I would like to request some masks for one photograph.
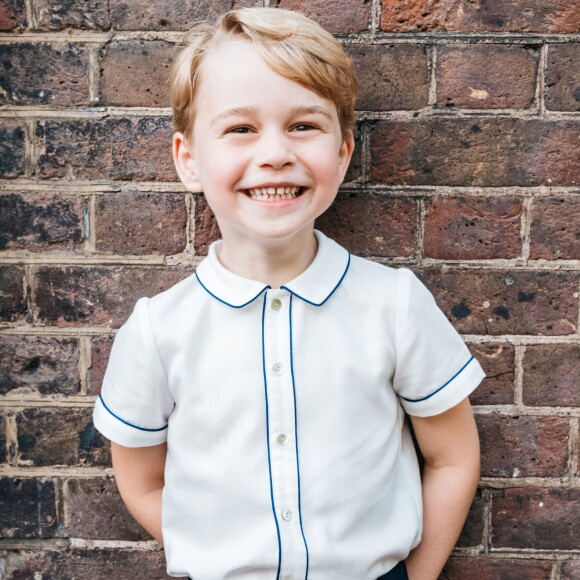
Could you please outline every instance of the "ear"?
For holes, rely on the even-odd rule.
[[[341,178],[344,179],[355,147],[354,138],[351,132],[342,142],[339,152],[339,162],[341,174]]]
[[[188,191],[193,192],[201,192],[202,189],[195,165],[195,162],[191,146],[184,134],[180,132],[176,132],[173,137],[172,148],[174,162],[179,178]]]

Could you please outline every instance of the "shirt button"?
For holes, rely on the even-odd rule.
[[[272,366],[272,371],[276,374],[281,374],[283,369],[283,367],[282,363],[278,362]]]
[[[276,311],[279,311],[282,307],[282,303],[279,299],[275,298],[277,299],[273,299],[271,303],[271,308]]]
[[[278,445],[283,446],[287,445],[289,439],[287,435],[283,434],[278,435],[276,442],[277,440]]]
[[[285,510],[282,510],[282,518],[286,521],[288,522],[292,520],[293,515],[291,511],[287,509],[283,509]]]

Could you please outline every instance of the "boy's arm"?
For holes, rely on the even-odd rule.
[[[122,498],[130,513],[158,542],[162,543],[161,510],[161,496],[164,483],[164,475],[167,447],[165,443],[156,446],[133,448],[126,447],[115,443],[111,443],[113,466],[117,485]]]
[[[457,541],[476,490],[480,471],[480,458],[479,439],[469,400],[466,399],[453,408],[439,415],[431,417],[411,417],[413,428],[422,454],[425,460],[422,483],[423,509],[423,530],[422,541],[410,554],[406,562],[410,580],[436,580]]]

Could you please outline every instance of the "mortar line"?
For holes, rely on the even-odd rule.
[[[437,77],[436,73],[437,65],[437,59],[438,55],[437,50],[437,44],[432,46],[428,47],[429,55],[428,62],[429,72],[428,105],[432,107],[436,106],[437,100]]]
[[[482,489],[483,513],[483,528],[482,541],[484,549],[484,554],[488,555],[491,547],[492,531],[492,492],[490,488]]]
[[[380,32],[381,5],[381,0],[372,0],[371,5],[371,21],[370,25],[371,39],[371,43],[375,39],[378,32]]]
[[[418,265],[421,267],[425,259],[425,225],[426,215],[425,198],[419,198],[418,202],[416,222],[417,226],[416,241],[416,245],[415,252]]]
[[[92,348],[91,337],[85,336],[79,336],[79,361],[78,365],[80,380],[80,387],[79,396],[87,396],[89,391],[89,375],[92,364]]]
[[[545,117],[547,116],[547,112],[545,104],[545,74],[547,66],[548,44],[542,44],[540,51],[540,57],[538,65],[538,79],[537,83],[538,91],[538,101],[540,116]]]
[[[523,410],[524,406],[523,399],[523,378],[524,373],[523,366],[523,360],[526,348],[526,345],[516,345],[514,355],[515,370],[514,377],[514,401],[516,408]]]
[[[576,418],[571,418],[569,423],[570,427],[569,450],[569,475],[570,483],[572,484],[577,476],[580,475],[579,470],[579,436],[580,438],[579,429],[580,420],[577,416]]]
[[[10,410],[5,413],[6,429],[6,442],[8,454],[7,457],[7,466],[13,467],[17,466],[18,450],[17,428],[15,412]],[[2,471],[3,467],[0,467],[0,474]]]
[[[88,48],[88,72],[89,94],[89,101],[92,103],[97,103],[101,100],[100,93],[100,52],[101,46],[92,44]]]
[[[524,198],[522,204],[522,212],[520,233],[522,241],[522,258],[525,262],[529,262],[530,258],[531,233],[533,202],[533,198]]]

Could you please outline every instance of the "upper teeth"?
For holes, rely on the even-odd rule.
[[[297,186],[288,186],[284,187],[271,187],[253,188],[246,190],[251,198],[263,201],[285,199],[290,199],[295,197],[300,188]]]

